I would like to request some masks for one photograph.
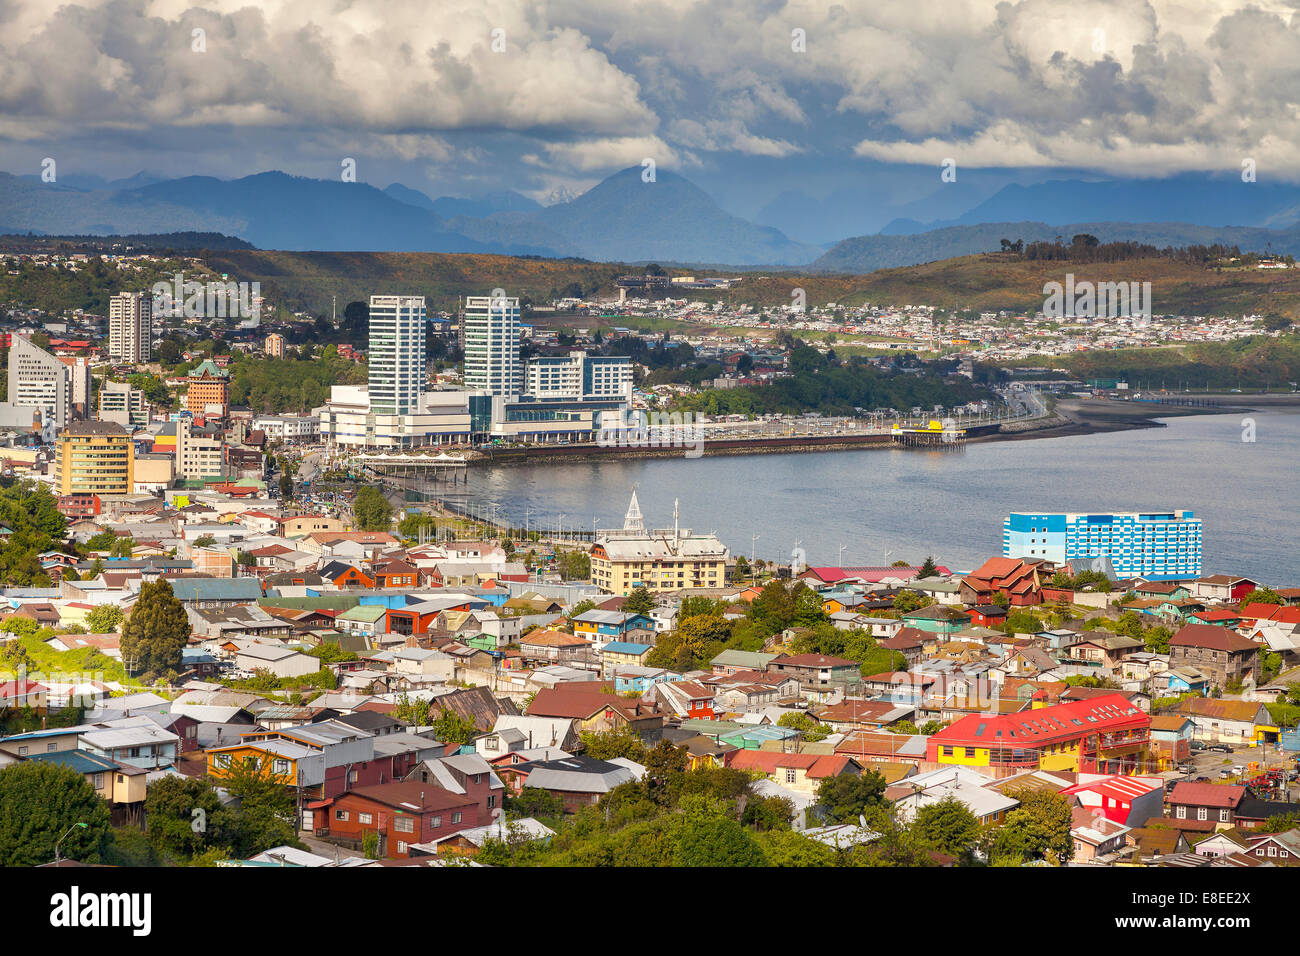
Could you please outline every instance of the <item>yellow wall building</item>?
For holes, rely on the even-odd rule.
[[[130,434],[120,425],[112,422],[76,421],[59,433],[56,443],[55,469],[57,494],[92,493],[102,495],[128,495],[134,492],[134,447]]]

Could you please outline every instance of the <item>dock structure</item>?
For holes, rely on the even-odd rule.
[[[354,455],[347,458],[348,462],[370,470],[373,474],[399,478],[416,478],[425,481],[449,480],[453,483],[467,479],[469,461],[463,457],[440,452],[436,454],[409,453],[405,454],[375,453]]]
[[[892,443],[905,448],[922,448],[944,450],[963,450],[966,443],[966,429],[933,419],[924,424],[912,425],[901,423],[892,426],[890,432]]]

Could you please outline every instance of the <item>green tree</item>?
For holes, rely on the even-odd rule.
[[[982,832],[979,821],[966,805],[951,797],[918,809],[911,829],[921,842],[941,852],[960,859],[969,857],[979,842]]]
[[[799,731],[804,741],[815,742],[825,739],[829,734],[829,729],[815,721],[808,714],[796,711],[784,714],[778,719],[778,725],[784,727],[791,728]]]
[[[931,556],[927,556],[918,574],[918,578],[923,579],[938,577],[939,575],[938,567]]]
[[[623,603],[623,611],[627,614],[632,614],[648,616],[655,607],[655,602],[649,591],[642,586],[633,590]]]
[[[108,807],[83,775],[65,766],[34,760],[22,762],[0,769],[0,866],[34,866],[54,860],[56,842],[63,838],[59,848],[61,858],[97,863],[103,860],[109,848],[110,824]]]
[[[353,512],[358,529],[369,531],[387,531],[391,528],[392,514],[392,506],[379,488],[368,484],[358,491],[353,502]]]
[[[1008,791],[1008,795],[1021,801],[1021,805],[1008,814],[1003,825],[993,832],[988,849],[990,860],[1041,860],[1051,855],[1060,863],[1069,862],[1073,853],[1073,843],[1070,833],[1072,825],[1072,814],[1068,799],[1057,793],[1042,791],[1029,791],[1022,788]]]
[[[146,792],[145,809],[149,839],[154,851],[159,857],[174,863],[183,862],[207,849],[215,847],[227,849],[234,840],[232,813],[225,809],[211,781],[207,779],[172,775],[160,777],[149,784]]]
[[[1284,603],[1282,599],[1273,588],[1266,587],[1254,589],[1243,598],[1241,605],[1243,607],[1253,603],[1258,603],[1280,605]]]
[[[590,578],[591,570],[590,556],[587,552],[579,550],[572,550],[556,553],[556,564],[563,580],[586,580]]]
[[[617,757],[627,758],[639,763],[645,763],[647,753],[646,748],[641,738],[627,728],[597,733],[593,732],[581,732],[580,737],[584,745],[584,755],[597,759],[606,760]]]
[[[752,867],[766,864],[761,848],[753,836],[735,819],[728,815],[724,805],[706,797],[684,797],[682,803],[685,814],[677,839],[674,856],[674,865],[684,867]]]
[[[436,739],[444,743],[466,744],[480,733],[473,721],[462,717],[454,711],[445,707],[431,725]]]
[[[137,600],[123,628],[120,644],[123,661],[134,661],[133,670],[151,674],[159,674],[180,669],[182,651],[191,633],[191,627],[185,609],[175,597],[170,583],[164,577],[141,585]]]
[[[881,805],[884,801],[885,779],[872,769],[859,774],[846,774],[824,778],[817,790],[818,803],[824,806],[831,822],[840,823],[857,822],[858,818],[867,808]]]
[[[835,850],[825,844],[789,830],[777,830],[761,834],[756,838],[767,865],[777,867],[822,867],[833,866],[837,863]]]
[[[115,632],[122,622],[123,618],[121,609],[115,605],[104,604],[98,606],[87,615],[86,621],[91,633],[102,634]]]
[[[222,777],[222,785],[240,802],[235,824],[235,848],[240,855],[246,857],[277,846],[287,845],[304,848],[297,836],[295,807],[291,791],[274,772],[272,757],[264,755],[258,760],[234,761]]]

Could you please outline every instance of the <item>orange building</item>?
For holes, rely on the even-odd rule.
[[[212,405],[220,408],[219,417],[225,417],[229,410],[229,373],[217,366],[212,360],[207,359],[189,373],[186,407],[193,415],[200,416],[207,414],[207,409]]]

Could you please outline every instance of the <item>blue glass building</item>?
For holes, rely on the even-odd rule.
[[[1003,523],[1003,553],[1005,557],[1045,559],[1060,564],[1073,560],[1108,557],[1119,578],[1141,577],[1152,581],[1196,577],[1201,573],[1202,534],[1201,521],[1190,511],[1152,513],[1066,514],[1011,513]]]

